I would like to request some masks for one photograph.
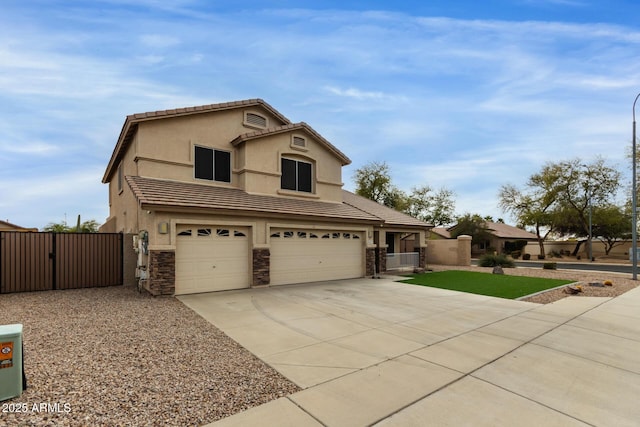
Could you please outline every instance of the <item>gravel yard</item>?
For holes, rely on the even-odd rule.
[[[588,297],[614,297],[622,294],[634,288],[638,285],[637,281],[632,281],[630,274],[624,274],[600,272],[594,272],[575,270],[545,270],[540,267],[534,268],[519,267],[517,268],[504,268],[504,275],[554,278],[559,279],[574,280],[581,285],[583,292],[575,295],[570,295],[564,292],[562,288],[554,290],[550,290],[529,298],[524,298],[523,301],[545,304],[550,303],[569,296]],[[492,273],[492,267],[482,267],[472,266],[468,267],[450,266],[437,266],[429,266],[433,271],[452,270],[465,270]],[[613,282],[613,286],[609,287],[592,287],[587,284],[591,282],[602,282],[609,279]]]
[[[67,425],[72,426],[146,425],[181,426],[205,424],[300,390],[296,386],[174,298],[155,298],[139,293],[131,286],[10,294],[0,295],[0,324],[22,323],[24,327],[24,359],[28,388],[21,397],[3,402],[0,425],[15,426]]]

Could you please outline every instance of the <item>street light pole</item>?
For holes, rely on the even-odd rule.
[[[592,238],[592,208],[591,199],[589,202],[589,262],[593,262]]]
[[[636,102],[640,96],[640,92],[634,100],[632,112],[633,112],[632,141],[632,279],[637,281],[637,248],[636,250],[637,242],[637,190],[636,167],[637,160],[636,141],[636,127],[635,110]]]

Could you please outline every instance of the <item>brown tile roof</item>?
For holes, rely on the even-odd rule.
[[[450,230],[444,227],[435,227],[429,231],[437,235],[447,239],[451,238]]]
[[[281,126],[265,129],[243,134],[234,139],[231,143],[235,146],[244,142],[276,134],[304,130],[312,137],[324,145],[340,159],[343,165],[347,165],[351,163],[351,160],[342,152],[318,133],[310,126],[304,122],[292,123]]]
[[[11,223],[7,221],[0,220],[0,231],[33,231],[37,232],[38,230],[39,229],[33,227],[27,228],[29,227],[24,227],[14,224]]]
[[[400,212],[380,204],[376,202],[347,191],[343,189],[343,199],[344,203],[383,219],[385,225],[418,227],[429,228],[434,226],[432,225]]]
[[[525,230],[512,226],[503,223],[487,222],[486,221],[485,225],[490,231],[493,235],[499,238],[512,239],[537,239],[536,235]]]
[[[336,221],[347,220],[374,222],[381,222],[380,218],[372,214],[343,203],[333,203],[310,200],[300,200],[290,198],[250,194],[239,189],[148,178],[136,176],[126,176],[126,180],[140,203],[149,207],[156,206],[215,209],[261,213],[280,214],[291,216],[320,217],[328,219],[332,218]]]
[[[134,135],[140,122],[181,116],[205,113],[224,110],[249,107],[250,106],[261,106],[270,112],[285,124],[289,124],[290,120],[284,116],[274,108],[262,99],[250,99],[246,100],[221,103],[190,107],[156,111],[134,114],[127,116],[124,123],[116,145],[106,169],[102,181],[103,183],[107,183],[111,177],[121,158],[124,154]]]

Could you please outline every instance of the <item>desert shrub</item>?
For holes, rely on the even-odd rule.
[[[528,253],[524,253],[526,254],[523,254],[523,260],[530,260],[531,256],[532,255]]]
[[[498,265],[502,267],[514,267],[515,265],[513,259],[503,254],[486,254],[479,258],[479,266],[484,267],[493,267]]]
[[[543,264],[543,269],[557,270],[557,263],[553,262],[547,262]]]
[[[516,259],[520,257],[521,255],[521,251],[519,250],[515,250],[510,253],[510,256],[514,259]]]
[[[549,257],[562,258],[562,253],[561,251],[553,250],[549,252]]]

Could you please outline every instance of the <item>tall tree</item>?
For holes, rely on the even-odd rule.
[[[510,213],[516,218],[517,225],[521,227],[532,226],[535,230],[541,256],[545,256],[544,242],[548,236],[555,229],[556,217],[553,209],[557,201],[558,192],[554,187],[555,165],[546,165],[541,172],[530,177],[524,190],[520,190],[511,184],[503,185],[499,193],[499,205],[503,211]]]
[[[572,212],[573,215],[563,215],[563,219],[569,219],[567,226],[574,226],[575,234],[592,237],[589,232],[589,217],[595,209],[612,204],[614,198],[620,186],[620,172],[605,164],[604,160],[600,158],[589,164],[582,163],[581,159],[577,158],[559,163],[561,171],[557,176],[557,188],[560,193],[559,198],[560,203],[564,205],[562,209]],[[580,245],[579,243],[574,250],[573,255],[577,255]]]
[[[442,188],[435,193],[427,184],[422,186],[413,188],[411,193],[407,198],[405,213],[421,220],[432,224],[436,226],[442,226],[451,224],[454,220],[454,215],[455,203],[453,199],[454,193],[446,188]]]
[[[619,188],[620,173],[606,163],[602,158],[598,158],[591,163],[585,164],[578,158],[570,160],[546,163],[540,172],[530,177],[525,190],[519,190],[511,185],[506,185],[501,188],[499,195],[501,208],[515,216],[520,225],[535,227],[541,251],[544,255],[544,241],[550,232],[569,233],[585,236],[589,236],[589,212],[599,207],[611,205]],[[574,250],[574,256],[580,247],[581,241]]]
[[[606,256],[616,246],[623,244],[625,240],[631,238],[631,214],[621,207],[614,205],[608,205],[610,206],[600,207],[594,210],[592,217],[593,235],[604,244]]]
[[[491,239],[492,236],[490,230],[486,225],[486,221],[492,221],[492,218],[488,219],[477,214],[466,213],[462,216],[458,217],[456,225],[451,230],[451,237],[456,238],[461,235],[468,235],[472,237],[472,245],[481,244]]]
[[[406,196],[403,192],[392,185],[389,167],[385,162],[377,162],[373,161],[356,170],[354,177],[356,184],[356,194],[392,208],[403,208]]]

